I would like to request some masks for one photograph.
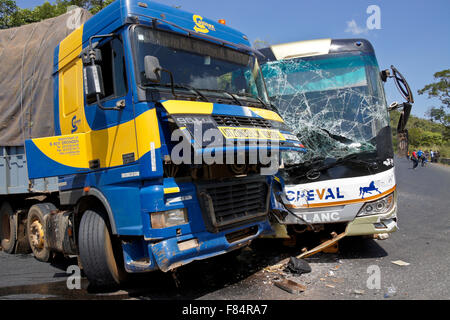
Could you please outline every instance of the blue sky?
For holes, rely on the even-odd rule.
[[[339,1],[333,0],[279,0],[275,1],[259,0],[215,0],[205,1],[183,0],[158,0],[157,2],[169,5],[181,6],[181,9],[199,14],[212,19],[225,19],[228,25],[247,34],[251,42],[258,39],[274,44],[295,41],[323,38],[351,38],[360,37],[368,39],[374,46],[379,64],[382,69],[388,68],[392,63],[406,77],[414,93],[415,101],[412,113],[423,117],[429,106],[438,106],[440,101],[417,95],[417,90],[433,81],[433,73],[450,67],[450,0],[432,0],[428,1],[416,0],[343,0]],[[381,14],[381,29],[367,30],[366,21],[371,15],[365,12],[370,4],[379,6]],[[403,100],[397,92],[394,83],[390,80],[385,86],[388,103]],[[17,6],[31,8],[46,2],[42,0],[16,0]]]

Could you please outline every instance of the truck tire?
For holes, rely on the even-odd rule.
[[[15,216],[14,217],[14,212],[11,206],[8,202],[2,202],[0,209],[0,243],[2,248],[4,252],[12,254],[15,253],[17,234],[17,220]]]
[[[53,204],[49,203],[39,203],[31,207],[28,212],[27,225],[27,235],[28,241],[34,256],[38,260],[44,262],[48,262],[51,258],[51,250],[48,248],[46,239],[45,230],[45,216],[49,214],[52,211],[57,210]]]
[[[116,288],[125,281],[126,275],[123,266],[123,255],[117,243],[111,237],[105,216],[99,212],[88,210],[83,214],[80,224],[78,239],[79,254],[84,273],[88,279],[91,286],[96,289],[111,289]]]

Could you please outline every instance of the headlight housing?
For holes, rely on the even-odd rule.
[[[181,209],[175,209],[166,211],[151,213],[151,222],[152,228],[157,229],[165,228],[184,224],[188,222],[187,211],[184,207]]]
[[[282,134],[286,140],[290,140],[299,141],[298,137],[296,135],[288,133],[282,133]]]
[[[394,204],[394,193],[392,193],[382,198],[375,201],[365,203],[357,215],[358,216],[366,216],[378,214],[384,214],[388,212],[393,208]]]

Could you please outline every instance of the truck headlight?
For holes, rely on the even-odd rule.
[[[187,210],[184,208],[180,209],[177,209],[159,212],[151,213],[151,222],[152,228],[158,229],[163,228],[175,226],[187,223],[188,221],[187,214]]]
[[[357,215],[358,216],[365,216],[379,214],[384,214],[390,211],[392,208],[394,204],[394,193],[392,193],[387,196],[378,200],[372,202],[368,202],[364,204]]]

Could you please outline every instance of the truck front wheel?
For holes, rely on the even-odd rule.
[[[123,269],[123,259],[119,259],[122,255],[118,244],[114,245],[104,215],[96,211],[86,210],[83,215],[80,224],[78,241],[80,258],[83,270],[92,286],[96,288],[108,289],[116,287],[125,281],[126,272]]]
[[[16,231],[17,233],[16,221],[13,210],[11,206],[8,202],[2,202],[0,209],[0,244],[4,251],[11,254],[14,253],[16,245]]]

